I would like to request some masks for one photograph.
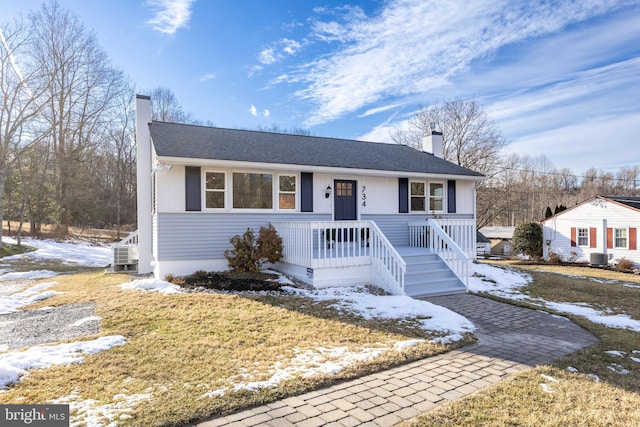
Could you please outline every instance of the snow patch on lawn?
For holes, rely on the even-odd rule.
[[[18,280],[39,279],[47,278],[52,277],[57,275],[59,273],[48,270],[39,270],[20,272],[6,272],[9,270],[4,270],[6,273],[0,275],[0,281]]]
[[[95,427],[106,426],[110,427],[118,425],[117,421],[123,421],[132,417],[130,414],[140,402],[152,400],[152,396],[150,393],[134,394],[131,395],[123,394],[114,395],[112,403],[103,404],[93,399],[83,399],[76,388],[70,395],[61,397],[50,402],[54,404],[68,404],[71,412],[70,421],[70,426],[84,425],[90,427]]]
[[[97,246],[82,242],[61,242],[47,239],[43,240],[26,237],[22,239],[22,244],[35,248],[36,251],[15,255],[3,258],[3,261],[9,261],[22,258],[43,259],[53,259],[60,260],[69,265],[78,265],[96,267],[104,267],[110,264],[113,258],[111,246]],[[18,244],[15,239],[8,237],[3,237],[1,241],[11,244]]]
[[[167,294],[174,294],[183,293],[180,287],[176,285],[169,282],[153,278],[148,279],[140,279],[125,283],[119,285],[121,289],[130,290],[141,290],[153,292],[157,292]]]
[[[24,351],[18,351],[0,354],[0,388],[5,388],[9,385],[19,382],[20,377],[27,373],[28,370],[45,368],[56,365],[66,365],[84,362],[83,354],[95,354],[126,343],[125,337],[119,336],[105,336],[92,340],[61,344],[50,346],[34,346]]]
[[[60,292],[52,291],[41,292],[50,287],[57,284],[57,282],[44,282],[31,287],[21,292],[10,295],[0,295],[0,314],[6,314],[16,312],[21,308],[29,305],[37,301],[46,299],[54,296],[61,293]]]
[[[300,296],[310,298],[317,301],[335,301],[332,306],[340,311],[355,314],[365,319],[397,319],[417,322],[423,330],[436,332],[444,335],[433,340],[434,342],[449,343],[462,339],[464,334],[473,332],[477,329],[474,324],[464,317],[444,307],[405,296],[373,295],[367,289],[360,287],[343,287],[309,290],[295,288],[283,287],[283,289]]]
[[[629,329],[640,333],[640,321],[633,319],[628,314],[609,314],[612,309],[600,310],[594,309],[587,303],[552,302],[537,298],[532,298],[523,292],[522,288],[529,284],[532,279],[530,275],[507,268],[503,268],[485,264],[475,263],[473,267],[474,274],[469,280],[469,290],[475,292],[485,292],[499,297],[518,301],[522,300],[563,313],[582,316],[595,323],[601,324],[612,328]]]
[[[228,379],[231,385],[203,393],[202,397],[211,397],[222,396],[230,392],[251,391],[267,388],[275,388],[284,381],[298,377],[307,378],[320,375],[334,375],[355,364],[372,360],[378,357],[384,352],[393,350],[398,351],[415,346],[426,341],[424,340],[410,340],[397,342],[391,347],[382,346],[380,347],[364,348],[354,351],[345,346],[328,348],[320,347],[314,350],[303,350],[298,348],[294,349],[296,356],[287,362],[278,362],[266,373],[270,376],[265,380],[259,381],[252,380],[259,372],[249,373],[246,369],[234,377]]]

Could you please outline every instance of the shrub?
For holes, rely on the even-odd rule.
[[[282,240],[273,226],[269,223],[269,227],[260,227],[258,239],[256,238],[254,230],[249,228],[243,235],[236,235],[231,238],[230,242],[233,246],[233,250],[226,250],[224,255],[228,262],[231,269],[235,272],[259,272],[261,267],[265,262],[274,263],[281,259],[283,249]]]
[[[191,276],[194,280],[199,281],[197,280],[202,280],[208,277],[209,273],[203,270],[196,270]]]
[[[542,257],[543,249],[543,235],[542,226],[536,222],[530,222],[524,223],[516,227],[513,238],[513,248],[515,253],[527,255],[534,259],[538,259]]]
[[[174,283],[173,282],[176,278],[173,274],[169,273],[167,273],[164,277],[164,279],[163,280],[170,283]]]
[[[562,257],[558,254],[552,251],[550,251],[548,257],[548,262],[551,264],[560,264],[563,262]]]
[[[633,263],[631,260],[624,258],[620,258],[617,263],[617,268],[620,270],[629,270],[633,269]]]

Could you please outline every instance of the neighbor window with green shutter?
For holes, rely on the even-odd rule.
[[[205,208],[210,209],[225,209],[225,173],[221,172],[205,172]]]

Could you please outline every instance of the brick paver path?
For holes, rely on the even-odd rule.
[[[427,298],[430,302],[447,307],[465,316],[477,326],[478,343],[434,357],[428,358],[325,388],[200,423],[197,427],[234,426],[391,426],[430,410],[442,402],[458,399],[497,382],[512,374],[553,360],[597,342],[595,337],[569,320],[539,311],[521,308],[472,295],[459,295]]]

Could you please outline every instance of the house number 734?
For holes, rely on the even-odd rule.
[[[362,186],[362,197],[361,195],[362,201],[362,206],[365,207],[366,207],[366,194],[365,189],[366,191],[366,186]]]

